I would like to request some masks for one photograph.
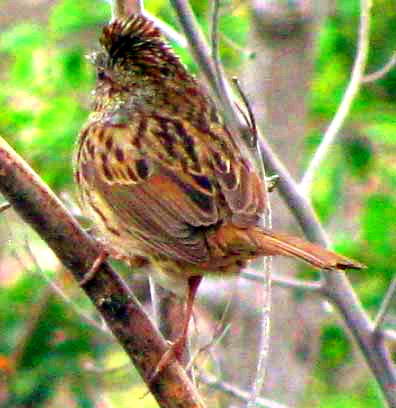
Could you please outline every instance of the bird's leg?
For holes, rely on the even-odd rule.
[[[188,287],[186,313],[182,331],[181,335],[177,339],[164,354],[161,358],[149,380],[150,383],[172,362],[175,357],[180,362],[182,357],[185,349],[188,332],[189,324],[192,316],[194,300],[200,283],[202,279],[202,276],[193,276],[188,279]]]
[[[202,276],[193,276],[188,279],[188,292],[187,301],[186,314],[182,332],[181,335],[172,346],[175,357],[180,361],[183,354],[186,343],[188,332],[189,325],[193,312],[193,305],[198,288],[200,283],[202,279]]]

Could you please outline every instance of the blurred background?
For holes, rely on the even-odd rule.
[[[12,211],[0,214],[0,406],[9,407],[135,407],[149,408],[157,406],[150,396],[143,398],[145,387],[122,351],[103,325],[81,290],[47,247]],[[359,13],[359,1],[304,0],[298,1],[231,0],[222,2],[220,26],[222,58],[227,74],[239,77],[265,135],[296,179],[301,178],[341,100],[348,82],[355,55]],[[2,0],[0,17],[0,134],[41,176],[75,214],[79,215],[72,173],[72,152],[77,134],[88,115],[95,73],[85,55],[97,48],[101,27],[110,20],[110,4],[99,0]],[[396,99],[396,68],[378,79],[365,83],[339,136],[316,177],[312,192],[313,204],[337,251],[357,259],[368,266],[367,270],[349,273],[349,277],[368,314],[373,317],[378,310],[396,265]],[[380,394],[356,346],[352,341],[336,311],[319,297],[301,290],[275,287],[273,291],[271,353],[264,395],[287,406],[344,407],[383,407]],[[259,324],[260,284],[236,279],[206,281],[196,305],[201,337],[210,338],[226,304],[232,302],[226,317],[229,329],[220,343],[213,347],[214,357],[203,360],[206,369],[221,373],[221,377],[242,388],[248,387],[254,374]],[[368,74],[381,69],[390,59],[395,49],[396,10],[393,0],[375,0],[373,9]],[[274,228],[302,233],[275,192],[272,196]],[[146,0],[145,9],[177,30],[177,20],[168,0]],[[276,261],[273,266],[274,273],[309,279],[316,279],[318,275],[302,265],[292,262]],[[116,264],[143,303],[149,302],[146,277],[131,273],[124,265]],[[240,407],[240,402],[201,386],[210,407]],[[211,9],[209,0],[190,0],[204,32],[208,33]],[[187,49],[174,42],[175,49],[192,72],[200,75]],[[394,308],[385,321],[389,327],[396,327],[396,312]]]

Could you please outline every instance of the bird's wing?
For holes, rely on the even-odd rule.
[[[170,257],[194,263],[207,262],[208,254],[203,232],[226,217],[233,216],[243,219],[255,218],[262,211],[263,203],[261,184],[247,162],[235,156],[231,141],[226,139],[221,127],[208,129],[204,132],[177,118],[161,117],[157,115],[145,115],[139,112],[125,125],[115,125],[107,121],[91,122],[83,131],[80,138],[80,148],[77,153],[78,170],[75,176],[100,195],[111,213],[110,218],[118,219],[118,224],[128,228],[143,240],[147,240],[152,249]]]

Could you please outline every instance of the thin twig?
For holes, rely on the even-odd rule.
[[[219,35],[218,28],[219,22],[219,18],[220,0],[214,0],[213,3],[212,19],[211,26],[212,53],[212,58],[214,65],[216,73],[216,78],[217,86],[221,94],[225,93],[224,83],[223,78],[222,71],[222,67],[220,59],[219,42]]]
[[[186,367],[186,371],[189,371],[199,355],[206,351],[209,351],[212,347],[221,342],[222,339],[226,336],[229,331],[231,327],[230,323],[224,326],[222,326],[218,325],[218,327],[215,331],[215,333],[211,341],[210,341],[206,344],[203,346],[198,348],[198,350],[194,353],[190,359],[190,360]],[[202,362],[202,366],[205,366],[204,362]],[[223,327],[221,331],[218,328]]]
[[[387,313],[390,307],[392,299],[396,289],[396,275],[394,275],[391,282],[389,286],[386,294],[381,304],[380,310],[379,311],[375,319],[374,324],[374,331],[377,332],[381,329],[385,319]]]
[[[221,342],[221,341],[226,335],[229,331],[232,325],[230,324],[225,325],[225,320],[231,305],[231,297],[227,302],[220,319],[216,326],[215,332],[212,338],[212,340],[205,345],[201,347],[194,353],[189,362],[186,368],[186,370],[190,369],[196,360],[199,354],[203,353],[204,351],[208,351],[209,355],[213,346]],[[203,366],[206,364],[204,360],[201,365]]]
[[[290,277],[280,276],[276,274],[272,274],[271,279],[274,284],[281,287],[293,289],[300,289],[309,292],[319,292],[322,290],[324,282],[321,280],[314,282],[310,282]],[[264,282],[265,278],[260,274],[255,273],[248,270],[245,270],[240,273],[241,277],[245,279],[262,283]]]
[[[358,38],[357,53],[352,72],[350,81],[342,101],[332,121],[327,129],[321,142],[302,179],[300,186],[302,192],[309,194],[315,176],[321,164],[328,152],[330,147],[334,142],[350,110],[352,104],[360,88],[365,70],[369,47],[370,16],[371,0],[361,0],[360,23]]]
[[[114,339],[113,335],[112,335],[105,324],[100,324],[88,315],[79,307],[76,304],[71,298],[67,296],[65,292],[57,285],[55,281],[48,277],[46,273],[42,269],[26,237],[24,239],[24,246],[36,269],[44,280],[47,282],[53,293],[61,298],[66,304],[70,305],[72,309],[81,319],[83,321],[96,330]]]
[[[212,55],[212,59],[215,72],[215,79],[217,86],[218,97],[222,101],[227,101],[232,103],[230,96],[230,92],[228,88],[228,84],[225,77],[223,68],[221,63],[219,45],[219,22],[220,0],[214,0],[213,3],[212,19],[211,24],[211,35]]]
[[[245,56],[245,58],[251,58],[251,57],[254,53],[250,50],[245,48],[234,41],[229,37],[222,32],[220,32],[220,36],[225,43],[226,43],[237,53]]]
[[[391,56],[391,57],[387,63],[380,69],[370,74],[365,75],[362,79],[362,83],[368,83],[376,81],[382,78],[388,74],[396,65],[396,51],[394,51]]]
[[[142,13],[143,9],[143,0],[112,0],[111,3],[112,21],[116,18],[123,18],[133,13]]]
[[[173,41],[179,46],[185,49],[188,45],[186,38],[178,32],[172,27],[161,19],[157,17],[145,10],[143,10],[143,15],[144,15],[154,22],[154,25],[160,29],[160,30],[168,40]]]
[[[221,380],[215,378],[214,376],[207,373],[200,372],[199,376],[199,380],[213,389],[221,391],[231,396],[232,396],[245,403],[249,401],[249,392],[242,390],[235,386],[231,384]],[[276,402],[265,398],[259,397],[256,401],[256,407],[271,408],[290,408],[285,405]]]
[[[143,0],[112,0],[111,3],[112,21],[116,18],[121,18],[126,17],[133,13],[141,13],[147,17],[154,22],[154,23],[168,39],[173,41],[183,48],[187,47],[187,40],[169,25],[162,20],[158,18],[144,9],[143,4]]]
[[[244,113],[244,115],[251,130],[253,136],[251,142],[252,146],[256,146],[257,145],[258,135],[257,125],[256,123],[255,116],[252,109],[249,101],[242,89],[239,80],[235,75],[234,77],[232,77],[233,84],[234,84],[239,94],[243,101],[248,113],[248,114],[247,118]]]

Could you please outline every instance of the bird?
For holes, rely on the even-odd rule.
[[[133,14],[127,17],[115,19],[104,27],[100,39],[101,49],[90,56],[96,70],[96,87],[93,93],[93,109],[77,140],[74,157],[74,172],[83,211],[93,220],[96,236],[105,254],[96,265],[108,255],[134,265],[149,265],[154,276],[161,285],[177,293],[187,294],[186,315],[181,335],[169,350],[178,358],[184,349],[195,296],[203,275],[236,275],[251,261],[259,257],[280,255],[297,258],[321,270],[362,269],[362,264],[298,237],[264,228],[261,222],[267,208],[268,199],[265,184],[256,170],[252,160],[230,130],[204,87],[191,75],[151,20],[140,14]]]

